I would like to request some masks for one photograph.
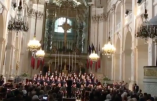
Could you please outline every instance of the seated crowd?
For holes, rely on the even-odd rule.
[[[87,74],[87,73],[82,74],[78,74],[74,73],[66,75],[63,73],[57,73],[57,71],[54,71],[56,72],[50,74],[50,72],[46,73],[46,75],[42,75],[41,71],[39,74],[35,74],[32,80],[26,81],[26,83],[9,83],[3,84],[0,88],[0,101],[62,101],[64,97],[65,99],[67,96],[67,80],[70,78],[73,82],[72,81],[71,97],[73,98],[80,99],[80,101],[157,101],[156,97],[153,98],[150,94],[144,93],[141,92],[143,91],[138,89],[140,88],[135,84],[133,88],[133,91],[130,91],[127,87],[127,83],[124,83],[124,81],[117,83],[105,85],[102,85],[96,78],[92,73]]]

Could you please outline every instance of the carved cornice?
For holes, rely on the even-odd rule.
[[[40,18],[42,18],[44,14],[42,14],[44,13],[40,11],[36,11],[35,9],[30,8],[29,7],[27,12],[29,17],[35,17],[37,12],[37,17]]]
[[[106,21],[107,19],[107,14],[102,13],[102,14],[97,15],[93,15],[92,17],[92,21],[95,22],[102,21]]]

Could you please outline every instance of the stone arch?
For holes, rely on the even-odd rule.
[[[124,81],[128,82],[130,80],[131,76],[131,56],[132,48],[131,50],[132,46],[132,37],[131,32],[128,31],[126,34],[126,36],[124,38],[124,61],[125,59],[124,66],[123,70],[124,68],[123,72],[124,71],[123,73],[125,74],[123,74],[124,78],[123,76]]]

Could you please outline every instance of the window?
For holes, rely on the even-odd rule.
[[[65,23],[66,19],[65,17],[60,17],[62,18],[58,18],[55,22],[55,27],[54,32],[63,33],[64,33],[64,31],[62,27],[60,27],[61,25]],[[72,23],[70,19],[67,19],[67,22],[71,27]],[[72,29],[69,29],[67,32],[67,33],[71,33]]]

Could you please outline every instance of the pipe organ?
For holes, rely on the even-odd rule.
[[[62,49],[64,46],[64,40],[54,40],[53,42],[53,46],[56,46],[57,49]],[[67,40],[66,48],[72,50],[73,50],[74,46],[73,48],[74,44],[74,41],[72,40]]]

